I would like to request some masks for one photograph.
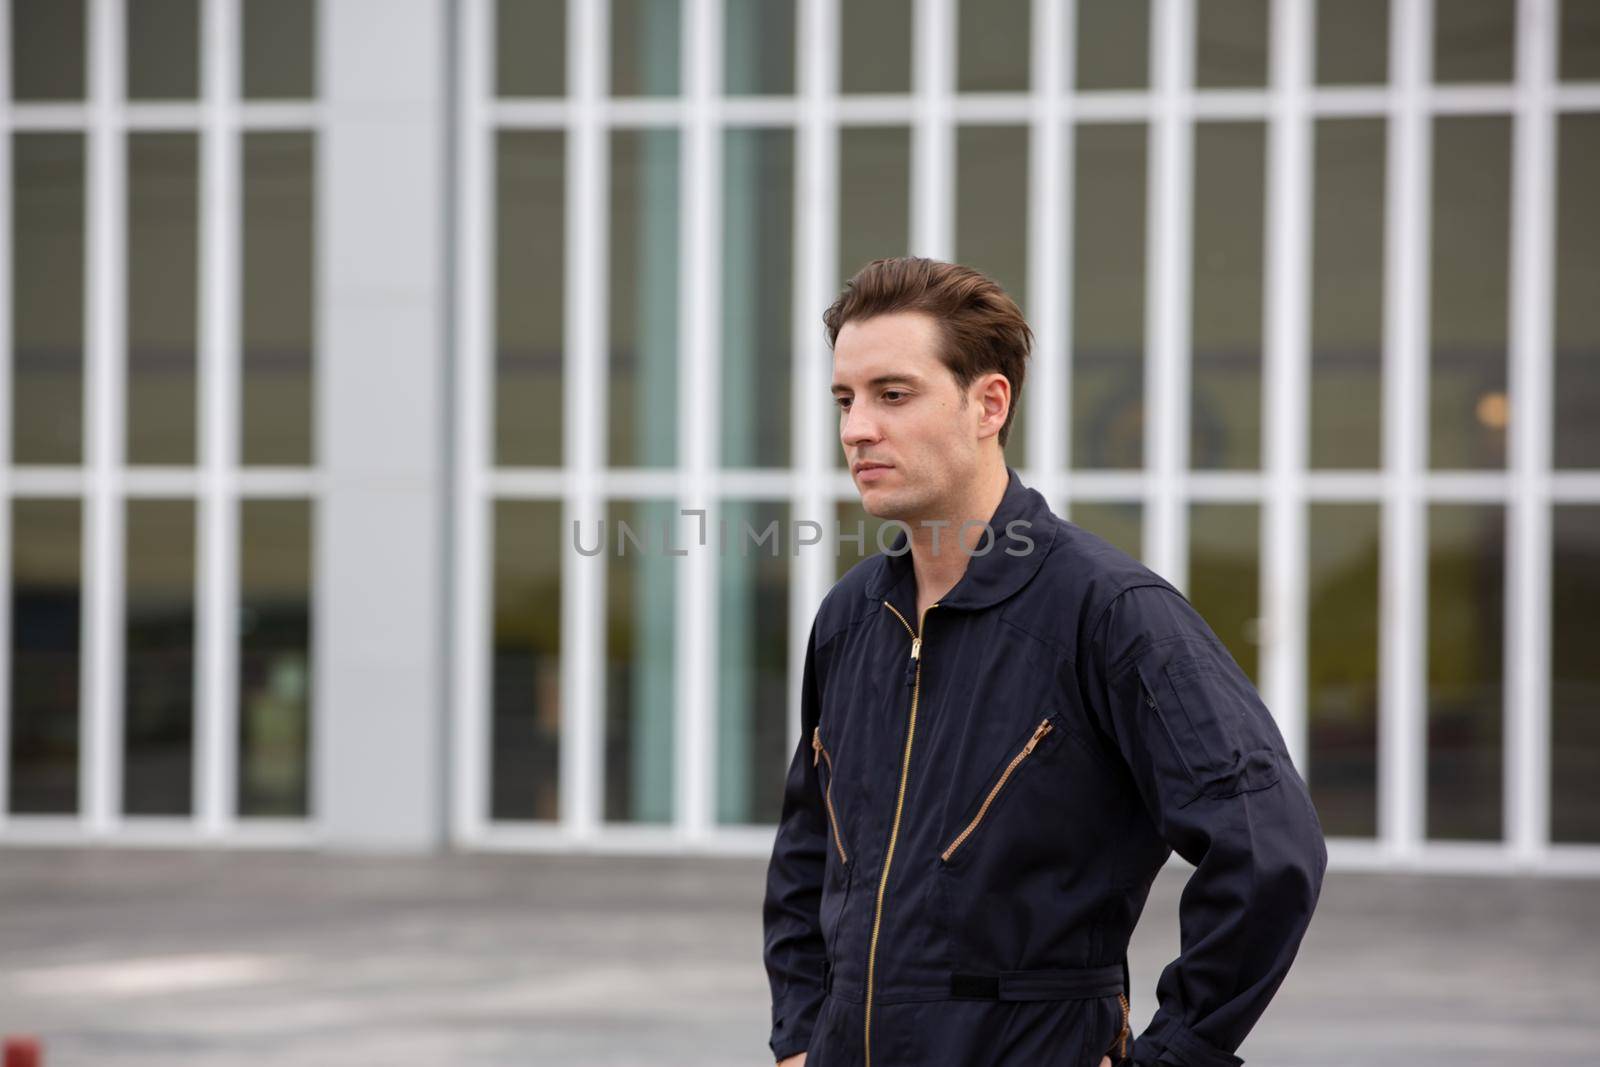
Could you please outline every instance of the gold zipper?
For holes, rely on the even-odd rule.
[[[915,631],[901,614],[886,598],[884,603],[912,636],[911,656],[915,665],[912,694],[899,788],[889,842],[885,856],[877,894],[868,958],[865,1008],[865,1067],[871,1067],[871,1028],[874,980],[875,952],[879,935],[883,902],[905,796],[920,687],[921,650],[922,640],[920,634],[927,611],[938,605],[933,604],[923,611]]]
[[[1118,1059],[1120,1060],[1126,1057],[1126,1044],[1129,1033],[1129,1020],[1130,1008],[1128,1000],[1123,992],[1119,992],[1117,996],[1122,1012],[1122,1023],[1118,1038],[1119,1043]]]
[[[829,755],[820,738],[820,725],[814,728],[813,743],[814,755],[813,762],[815,767],[819,758],[827,760],[829,771],[829,781],[824,797],[830,823],[841,863],[849,863],[840,835],[839,824],[831,798],[831,789],[834,778],[834,769]]]
[[[995,797],[1018,766],[1034,749],[1041,739],[1050,732],[1054,725],[1046,717],[1038,725],[1030,738],[1023,747],[1012,759],[989,792],[973,819],[949,845],[941,854],[941,859],[947,863],[951,856],[977,827],[984,817]]]

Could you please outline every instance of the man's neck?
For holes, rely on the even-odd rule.
[[[983,526],[974,525],[962,531],[963,523],[988,524],[997,510],[1008,486],[1009,474],[1003,457],[997,456],[991,463],[985,464],[980,475],[973,480],[964,499],[949,506],[946,514],[925,517],[911,524],[911,553],[918,594],[917,610],[919,627],[923,612],[953,588],[964,574],[971,557],[971,550],[982,545],[986,537],[999,537],[999,530],[987,534]]]

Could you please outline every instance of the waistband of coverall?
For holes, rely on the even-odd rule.
[[[984,973],[953,971],[942,985],[897,985],[879,990],[874,997],[876,1003],[894,1003],[949,1000],[1033,1001],[1087,999],[1115,995],[1125,990],[1122,963],[1082,968],[1038,969]],[[864,999],[862,986],[851,982],[852,988],[834,985],[831,966],[824,962],[823,991],[837,998],[859,1003]]]

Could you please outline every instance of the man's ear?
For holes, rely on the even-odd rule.
[[[1004,425],[1011,405],[1010,383],[1003,373],[992,372],[977,379],[972,386],[976,399],[982,410],[980,429],[980,437],[996,435]]]

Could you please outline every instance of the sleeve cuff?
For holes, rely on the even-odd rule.
[[[1170,1020],[1158,1033],[1150,1031],[1136,1039],[1134,1056],[1137,1067],[1240,1067],[1245,1061],[1238,1056],[1214,1046],[1174,1020]]]
[[[772,1031],[768,1044],[777,1062],[806,1051],[814,1029],[823,997],[822,992],[819,988],[813,997],[802,1000],[793,1000],[774,1006]]]

